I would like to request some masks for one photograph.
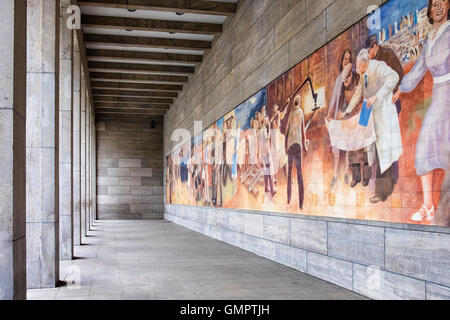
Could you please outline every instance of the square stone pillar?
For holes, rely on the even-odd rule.
[[[81,217],[81,232],[82,240],[86,235],[86,229],[87,231],[86,222],[86,159],[86,88],[84,72],[82,66],[81,71],[81,110],[80,117],[81,115],[80,130],[80,144],[81,148],[80,155],[81,159],[80,161],[81,185],[80,189],[81,195],[80,199]]]
[[[92,223],[94,224],[97,219],[96,206],[96,196],[97,174],[96,147],[96,137],[95,118],[95,114],[93,115],[92,124],[92,129],[93,127],[92,134],[92,180],[91,178],[92,192],[91,194],[92,198]]]
[[[59,79],[59,12],[60,6],[58,0],[28,0],[27,15],[27,88],[26,147],[26,184],[27,206],[26,214],[27,224],[27,288],[42,288],[55,287],[59,280],[59,142],[58,138],[59,130]]]
[[[92,222],[92,207],[91,184],[91,146],[92,138],[91,140],[92,122],[92,117],[90,100],[88,100],[88,102],[89,108],[87,113],[88,119],[87,150],[87,180],[86,178],[87,186],[87,191],[88,197],[87,201],[88,215],[88,230],[91,230]]]
[[[96,159],[95,155],[96,149],[96,140],[95,135],[96,131],[95,126],[95,117],[93,112],[91,122],[92,120],[91,141],[91,164],[91,199],[91,207],[92,212],[91,217],[92,224],[93,226],[96,220],[96,185]]]
[[[26,37],[27,23],[26,0],[0,1],[0,20],[2,24],[0,31],[0,52],[2,59],[0,59],[0,145],[2,149],[0,156],[0,300],[26,299],[26,204],[25,181],[26,163],[25,151],[26,93]]]
[[[71,5],[71,0],[62,0],[60,10],[60,61],[59,84],[59,177],[59,200],[60,256],[61,260],[71,260],[73,257],[73,225],[72,190],[72,100],[73,93],[72,82],[72,33],[74,32],[67,27],[66,22],[68,18],[67,7]]]
[[[90,160],[89,156],[90,148],[90,104],[89,95],[86,87],[86,114],[85,112],[86,120],[86,134],[85,143],[86,141],[85,148],[85,179],[86,201],[86,235],[90,228],[90,182],[89,170]]]
[[[81,61],[79,45],[78,44],[76,31],[72,31],[73,45],[72,65],[73,71],[72,75],[73,91],[73,103],[72,108],[73,128],[72,132],[73,136],[72,163],[73,167],[72,173],[73,173],[72,181],[73,195],[72,199],[73,215],[73,241],[75,246],[81,245],[82,236],[81,235],[81,170],[80,166],[81,158],[81,139],[80,134],[81,118],[80,114],[81,110]]]

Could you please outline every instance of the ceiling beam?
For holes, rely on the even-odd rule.
[[[140,61],[163,62],[174,62],[187,63],[198,64],[202,62],[202,56],[200,55],[177,54],[171,53],[144,52],[136,51],[107,50],[105,49],[87,49],[86,55],[90,58],[102,58],[122,60],[136,60]]]
[[[181,76],[167,75],[140,74],[124,73],[95,72],[91,72],[90,75],[91,79],[96,80],[117,80],[140,81],[165,82],[185,83],[189,82],[188,81],[188,77]]]
[[[118,45],[126,47],[156,48],[161,48],[185,50],[199,50],[203,51],[211,49],[212,45],[210,41],[191,40],[147,37],[140,37],[116,35],[109,35],[86,33],[84,36],[84,40],[86,44],[103,45]]]
[[[126,102],[124,103],[146,104],[154,104],[161,105],[163,104],[168,106],[173,103],[173,99],[157,98],[144,98],[122,97],[114,97],[98,96],[94,96],[93,99],[97,102],[102,102],[121,103]]]
[[[176,74],[192,74],[195,72],[195,68],[186,66],[169,65],[151,64],[137,64],[127,63],[105,62],[89,61],[88,66],[90,71],[94,71],[94,69],[98,69],[119,72],[134,71],[151,72],[155,73]]]
[[[154,110],[159,110],[163,111],[171,109],[169,105],[138,105],[131,103],[123,103],[119,104],[106,102],[95,102],[95,108],[98,109],[103,108],[118,109],[122,109],[126,110],[131,109]]]
[[[118,82],[96,81],[92,81],[92,89],[105,89],[128,90],[144,90],[142,91],[153,90],[173,92],[182,91],[182,85],[162,84],[157,84],[135,83]]]
[[[96,109],[96,114],[103,115],[112,115],[110,114],[120,115],[160,115],[162,116],[166,114],[166,111],[157,111],[137,110],[131,110],[127,111],[119,110],[111,110],[107,109],[103,110],[102,109],[98,109],[97,111]]]
[[[81,0],[77,3],[82,6],[88,6],[103,7],[136,10],[148,10],[163,11],[176,12],[191,13],[230,16],[232,16],[236,11],[236,3],[227,3],[210,1],[194,0],[187,1],[171,0]]]
[[[117,97],[121,96],[125,97],[145,97],[149,98],[153,97],[170,98],[177,98],[178,96],[177,92],[154,91],[146,91],[124,90],[118,90],[98,89],[93,89],[91,93],[95,96],[106,96]]]
[[[82,23],[83,27],[110,29],[132,30],[145,31],[170,32],[177,33],[200,34],[216,35],[222,33],[224,27],[220,24],[176,21],[161,20],[128,18],[120,17],[94,16],[95,15],[82,15]]]

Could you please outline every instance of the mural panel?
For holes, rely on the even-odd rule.
[[[181,204],[382,221],[450,226],[450,193],[449,153],[450,139],[449,78],[450,33],[448,0],[392,0],[381,7],[381,24],[378,29],[367,28],[367,18],[356,24],[251,97],[215,123],[207,131],[167,157],[167,203]]]

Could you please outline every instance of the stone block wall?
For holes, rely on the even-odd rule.
[[[163,215],[163,136],[163,118],[146,118],[138,117],[134,118],[97,116],[96,122],[97,142],[97,205],[98,219],[161,219]],[[155,129],[150,128],[152,120],[156,125]]]
[[[450,299],[450,230],[446,228],[307,216],[172,205],[165,204],[165,219],[264,257],[375,299]],[[175,142],[170,141],[171,133],[178,128],[188,129],[194,135],[194,121],[202,121],[202,131],[242,102],[365,16],[369,5],[381,5],[386,0],[240,0],[236,15],[226,21],[223,35],[216,40],[211,50],[165,117],[164,138],[164,156],[169,155]]]
[[[450,238],[450,230],[436,227],[429,227],[333,218],[328,218],[259,212],[173,205],[165,205],[165,219],[208,236],[227,243],[289,267],[348,289],[373,299],[450,299],[450,254],[449,250]]]

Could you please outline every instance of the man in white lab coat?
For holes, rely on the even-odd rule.
[[[362,99],[366,99],[368,108],[373,107],[372,113],[376,136],[376,142],[368,147],[369,163],[372,165],[377,163],[377,172],[375,186],[375,195],[369,199],[371,203],[377,203],[381,201],[385,201],[392,193],[395,185],[395,181],[392,173],[392,164],[397,161],[402,153],[402,142],[399,122],[397,110],[395,105],[392,101],[393,92],[399,80],[399,75],[383,61],[370,60],[368,49],[362,49],[358,55],[356,64],[357,70],[361,77],[358,86],[346,111],[348,114],[357,106]]]

